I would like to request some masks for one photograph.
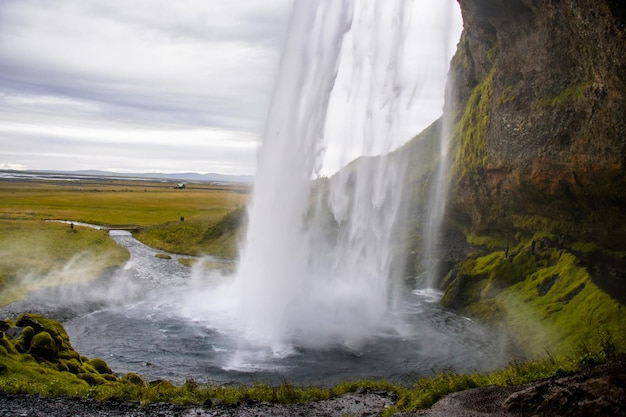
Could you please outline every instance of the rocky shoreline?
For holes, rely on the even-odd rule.
[[[410,413],[398,413],[397,417],[415,417],[419,416],[438,417],[475,417],[566,416],[573,417],[626,416],[626,360],[619,360],[560,375],[549,379],[520,386],[479,388],[458,392],[444,397],[429,409]],[[234,405],[214,403],[195,406],[183,406],[167,404],[152,404],[145,406],[134,403],[113,400],[103,401],[92,399],[63,397],[51,398],[29,395],[14,395],[0,394],[0,415],[37,417],[60,416],[88,417],[95,416],[111,417],[115,416],[134,417],[158,416],[165,417],[220,416],[250,417],[265,416],[299,416],[316,417],[349,416],[355,417],[378,416],[397,399],[394,394],[379,390],[363,390],[327,400],[304,404],[278,404],[251,402]]]
[[[167,404],[152,404],[144,406],[134,403],[113,400],[101,401],[90,399],[62,397],[51,398],[29,395],[0,395],[0,416],[11,416],[46,417],[52,416],[92,417],[193,417],[226,416],[243,417],[272,416],[295,416],[318,417],[343,416],[376,416],[392,404],[394,395],[383,391],[367,391],[348,394],[332,399],[305,404],[275,404],[264,402],[248,402],[236,405],[207,404],[200,406],[183,406]]]

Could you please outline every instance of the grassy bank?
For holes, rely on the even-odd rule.
[[[461,263],[449,274],[444,283],[445,291],[442,304],[495,326],[508,336],[513,348],[531,357],[537,356],[549,351],[556,355],[569,355],[573,347],[586,345],[599,346],[603,344],[607,334],[612,335],[618,346],[626,346],[626,308],[619,300],[622,296],[620,275],[610,277],[611,263],[615,263],[619,269],[623,262],[623,254],[606,255],[598,261],[599,254],[582,252],[577,249],[589,246],[576,242],[570,242],[564,247],[558,236],[543,235],[530,242],[522,242],[508,252],[502,251],[487,252],[473,257]],[[592,268],[598,262],[605,262],[602,269],[597,271]]]
[[[599,363],[623,357],[625,353],[609,338],[594,348],[586,347],[573,356],[557,357],[546,355],[533,361],[515,362],[502,370],[486,374],[459,374],[445,373],[432,377],[419,379],[412,387],[401,387],[382,381],[368,381],[346,382],[332,388],[308,387],[298,387],[285,383],[279,385],[257,384],[242,386],[206,385],[190,379],[179,387],[162,380],[150,382],[133,373],[117,376],[102,359],[84,357],[73,349],[66,332],[59,323],[38,315],[25,314],[13,321],[0,321],[4,333],[0,339],[0,392],[18,394],[37,394],[45,396],[64,396],[96,398],[102,400],[112,399],[137,402],[144,404],[163,402],[177,404],[239,404],[243,402],[302,403],[325,399],[366,388],[396,392],[398,400],[394,405],[385,411],[385,415],[428,407],[446,394],[475,387],[517,385],[562,374],[592,363]],[[12,332],[18,327],[21,332]]]
[[[72,229],[66,224],[45,222],[46,219],[62,219],[101,225],[134,225],[142,228],[135,236],[152,247],[172,252],[193,255],[209,254],[230,259],[236,255],[237,231],[227,227],[218,228],[219,233],[208,233],[221,224],[228,224],[232,220],[226,215],[247,203],[249,186],[233,185],[190,184],[183,190],[175,189],[173,182],[94,179],[80,181],[0,180],[0,307],[21,298],[30,291],[42,287],[90,280],[99,276],[109,268],[122,264],[128,257],[126,250],[116,245],[106,232],[77,226]]]
[[[39,220],[14,220],[0,219],[0,306],[6,305],[21,298],[29,292],[35,289],[67,283],[73,283],[95,279],[108,269],[121,264],[128,258],[128,252],[113,241],[105,231],[81,227],[70,229],[67,224],[50,223]]]

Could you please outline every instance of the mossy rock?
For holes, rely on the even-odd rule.
[[[171,389],[175,389],[175,386],[170,382],[166,380],[154,380],[149,383],[149,386],[158,389],[164,389],[166,390]]]
[[[0,340],[0,346],[4,348],[7,352],[7,354],[13,354],[13,355],[18,353],[12,343],[7,338],[3,336]]]
[[[144,380],[138,375],[132,372],[129,372],[124,375],[121,379],[122,382],[125,382],[131,384],[140,386],[144,386],[145,384]]]
[[[111,369],[108,365],[103,359],[99,358],[94,358],[89,361],[89,365],[90,365],[100,374],[111,374],[113,373]]]
[[[58,357],[61,360],[76,360],[76,362],[80,362],[80,357],[79,353],[74,350],[66,350],[59,352]]]
[[[88,363],[83,363],[82,367],[81,368],[84,373],[100,374],[99,373],[95,367],[94,367],[87,362]]]
[[[2,345],[0,345],[0,357],[7,357],[9,354],[6,348]]]
[[[61,359],[58,361],[67,367],[69,372],[74,374],[78,374],[82,372],[83,372],[82,365],[77,359],[71,358],[73,359]]]
[[[106,384],[107,380],[100,376],[96,374],[85,372],[81,373],[80,372],[77,376],[92,386]]]
[[[30,349],[30,353],[34,355],[45,359],[51,361],[55,360],[57,358],[58,348],[56,343],[53,337],[46,331],[41,332],[36,334],[32,339]]]
[[[115,375],[111,374],[103,374],[101,375],[106,381],[111,382],[117,382],[118,380],[118,379]]]
[[[35,330],[30,326],[27,326],[22,329],[21,335],[15,340],[15,348],[18,352],[23,353],[30,351],[32,340],[35,334]]]
[[[11,328],[12,327],[11,325],[8,321],[4,320],[0,320],[0,332],[5,332]]]
[[[32,327],[35,334],[45,331],[52,337],[57,347],[57,352],[74,351],[69,339],[69,337],[63,326],[55,320],[47,318],[41,315],[32,313],[22,313],[15,322],[17,327]]]
[[[71,372],[69,368],[65,362],[61,361],[56,363],[56,369],[61,372]]]
[[[29,313],[24,313],[19,316],[15,323],[15,327],[22,327],[20,328],[30,327],[38,333],[44,330],[45,326],[38,320],[39,316]]]

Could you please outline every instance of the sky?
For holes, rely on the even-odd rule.
[[[263,130],[292,8],[292,0],[133,0],[0,0],[0,169],[59,170],[105,170],[119,172],[189,172],[235,174],[254,174],[258,148],[262,142]],[[446,68],[461,30],[460,12],[454,0],[414,0],[411,17],[414,26],[422,28],[408,39],[407,50],[421,51],[413,64],[431,68],[417,83],[420,91],[415,108],[410,108],[412,123],[402,133],[406,141],[441,115]],[[329,165],[332,171],[347,160],[344,156]],[[342,120],[341,109],[333,113],[332,120]]]

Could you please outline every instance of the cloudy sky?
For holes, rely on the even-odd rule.
[[[0,0],[0,169],[42,169],[65,170],[96,169],[124,172],[216,172],[230,174],[252,174],[255,170],[257,152],[292,8],[292,0],[178,0]],[[433,69],[437,76],[423,79],[419,90],[425,104],[416,108],[412,130],[421,129],[441,113],[445,74],[440,63],[447,62],[460,33],[461,21],[454,0],[415,0],[413,20],[420,26],[430,28],[431,34],[417,36],[409,42],[436,50]]]

